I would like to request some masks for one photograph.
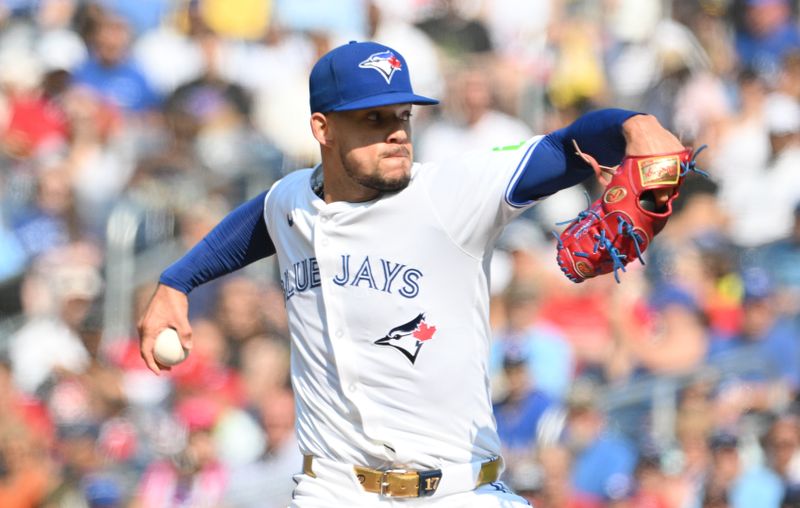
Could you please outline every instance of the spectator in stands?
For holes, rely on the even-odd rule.
[[[87,55],[86,44],[74,28],[73,23],[80,3],[74,0],[45,0],[35,3],[35,12],[31,13],[34,17],[37,30],[34,35],[35,39],[32,44],[36,53],[48,70],[55,71],[63,71],[67,73],[84,61]]]
[[[32,259],[77,240],[85,233],[77,214],[74,193],[68,172],[63,168],[43,168],[37,173],[35,198],[27,209],[17,211],[17,215],[12,219],[13,231],[26,253],[28,258]]]
[[[196,160],[219,180],[212,188],[235,184],[237,179],[259,167],[259,171],[267,171],[275,166],[275,159],[280,159],[280,155],[261,133],[254,128],[252,121],[252,93],[227,75],[233,72],[226,72],[224,59],[226,55],[225,41],[212,32],[207,31],[195,39],[204,58],[204,67],[201,75],[179,86],[168,97],[168,109],[180,115],[186,127],[183,132],[174,132],[185,137],[174,140],[190,144],[180,148],[189,149]],[[249,196],[234,194],[230,197],[236,201]]]
[[[41,156],[61,146],[67,140],[69,127],[58,103],[58,94],[54,85],[57,81],[63,82],[68,79],[65,72],[61,71],[46,72],[38,66],[35,58],[22,52],[18,55],[6,56],[2,65],[19,67],[15,70],[3,70],[0,74],[0,86],[6,98],[7,117],[0,132],[0,144],[4,152],[11,157],[22,159]]]
[[[475,54],[489,55],[493,48],[491,38],[485,23],[474,13],[465,13],[464,4],[453,0],[434,0],[432,3],[434,7],[425,19],[421,20],[417,26],[430,36],[447,58],[457,61],[466,55]]]
[[[686,374],[701,366],[706,354],[708,337],[702,313],[695,298],[684,289],[677,286],[661,286],[653,288],[646,315],[640,328],[623,329],[617,344],[617,351],[612,354],[612,361],[616,362],[617,377],[625,367],[618,364],[627,362],[630,376],[662,376]],[[613,357],[628,355],[627,360]]]
[[[542,261],[542,257],[548,253],[552,247],[550,243],[550,233],[534,220],[522,216],[512,221],[498,239],[494,255],[499,253],[501,265],[498,269],[499,280],[492,279],[493,286],[492,290],[498,297],[497,311],[505,313],[505,297],[502,293],[514,282],[518,282],[520,286],[534,283],[540,294],[538,299],[542,301],[546,300],[548,282],[554,275]],[[506,315],[498,317],[497,323],[503,323],[508,320]],[[503,275],[506,269],[509,275]],[[495,313],[495,307],[490,310]],[[534,320],[534,315],[528,317]]]
[[[688,146],[693,145],[699,134],[729,113],[727,91],[721,77],[711,72],[709,68],[709,56],[704,50],[694,33],[687,27],[671,19],[662,19],[655,26],[652,33],[647,40],[656,60],[656,75],[652,82],[644,92],[639,108],[645,111],[651,111],[659,120],[679,133],[682,141]]]
[[[156,111],[162,100],[139,69],[130,58],[129,51],[133,35],[126,19],[111,9],[102,9],[97,16],[90,24],[88,34],[89,57],[85,62],[75,69],[73,74],[75,82],[89,87],[95,90],[126,113],[135,114]]]
[[[264,290],[257,282],[244,276],[236,276],[234,277],[227,277],[220,289],[215,315],[216,320],[222,328],[231,349],[230,359],[233,367],[239,367],[239,350],[248,339],[273,332],[269,318],[265,313],[263,304]]]
[[[789,0],[744,0],[739,4],[744,4],[741,13],[742,18],[736,32],[735,39],[736,48],[741,67],[752,67],[768,79],[775,79],[779,73],[782,58],[791,51],[800,49],[800,30],[793,16],[792,9]]]
[[[707,320],[709,334],[719,334],[729,336],[736,333],[741,325],[741,293],[740,266],[741,252],[728,236],[717,230],[711,229],[692,239],[693,248],[690,252],[699,257],[700,264],[693,288],[697,292],[698,301]]]
[[[773,471],[779,475],[787,489],[791,486],[800,484],[800,422],[797,415],[792,413],[786,413],[777,416],[769,427],[762,439],[762,448],[765,453],[767,466]]]
[[[254,92],[254,122],[259,130],[288,158],[300,164],[315,165],[318,160],[318,148],[313,137],[308,136],[308,126],[303,122],[287,122],[286,118],[299,118],[307,115],[308,93],[308,73],[316,60],[335,45],[336,35],[328,32],[297,32],[276,21],[270,28],[264,39],[264,43],[256,52],[251,46],[240,52],[241,62],[236,69],[246,74],[237,81],[247,84]],[[306,5],[326,6],[315,14],[319,14],[328,8],[329,3],[318,1]],[[329,4],[338,11],[342,9],[341,4]],[[298,2],[279,2],[288,5],[293,5]],[[273,79],[279,74],[282,79]]]
[[[74,192],[76,211],[87,233],[96,239],[103,239],[108,218],[113,207],[128,187],[134,166],[133,157],[140,135],[123,121],[122,113],[118,107],[104,99],[100,93],[87,86],[72,84],[61,96],[59,102],[69,123],[70,133],[69,143],[62,155],[64,169],[70,176],[70,182]]]
[[[514,479],[512,485],[519,491],[530,490],[529,495],[525,497],[532,501],[533,506],[540,508],[602,508],[602,501],[591,496],[576,492],[570,477],[573,466],[573,455],[567,447],[557,444],[544,444],[537,449],[537,460],[542,469],[530,471],[526,480],[532,483],[526,486],[523,479]],[[531,476],[536,474],[539,478]]]
[[[690,501],[698,498],[710,463],[710,450],[708,444],[708,438],[715,427],[714,394],[717,378],[710,373],[702,371],[690,379],[684,388],[680,391],[672,447],[664,452],[665,462],[672,462],[672,469],[670,473],[670,487],[668,492],[674,506],[688,506]]]
[[[203,56],[198,44],[191,36],[198,35],[196,25],[203,23],[197,11],[198,4],[192,1],[173,5],[173,12],[156,27],[141,33],[132,41],[131,54],[134,61],[159,95],[166,97],[180,85],[194,79],[201,74],[203,65]]]
[[[109,464],[105,463],[96,441],[99,436],[96,422],[74,425],[64,425],[59,428],[55,450],[55,454],[59,459],[60,472],[58,480],[49,493],[44,506],[63,506],[73,504],[79,506],[92,506],[92,500],[96,501],[98,496],[96,481],[102,478],[106,481],[104,497],[112,501],[111,506],[115,506],[120,500],[123,490],[119,478],[103,475],[104,470],[109,470]]]
[[[704,492],[701,505],[702,508],[731,508],[731,504],[729,502],[729,496],[724,489],[718,489],[709,489]]]
[[[775,281],[779,294],[779,306],[786,314],[800,319],[800,267],[796,262],[800,253],[800,201],[798,201],[793,210],[793,224],[790,233],[785,237],[765,245],[758,249],[755,255],[754,265],[763,267],[768,271],[771,278]]]
[[[538,433],[539,420],[553,402],[551,398],[541,390],[531,378],[529,362],[530,351],[524,345],[511,342],[503,345],[502,365],[506,390],[502,398],[493,404],[497,428],[509,469],[513,470],[517,463],[530,458],[534,451]]]
[[[574,458],[571,474],[571,484],[577,494],[599,501],[613,499],[618,496],[618,489],[622,488],[627,489],[632,480],[637,458],[636,446],[607,426],[607,418],[600,406],[600,396],[595,383],[577,379],[566,401],[566,420],[562,435],[563,443],[573,452]]]
[[[712,462],[706,480],[702,497],[702,502],[707,504],[712,497],[718,504],[719,494],[724,492],[727,498],[731,508],[751,508],[755,506],[762,508],[779,508],[784,491],[780,478],[774,473],[762,467],[747,467],[742,458],[738,449],[739,441],[735,434],[722,431],[711,437],[710,446],[712,453]]]
[[[743,273],[744,293],[742,327],[738,335],[731,338],[719,337],[713,338],[709,350],[709,360],[713,365],[737,357],[744,359],[755,368],[754,372],[743,377],[742,381],[746,383],[749,400],[744,403],[743,410],[760,409],[767,409],[776,402],[775,397],[794,397],[800,387],[800,342],[797,341],[798,331],[794,322],[786,317],[781,315],[776,305],[776,292],[774,284],[765,270],[761,268],[750,268]]]
[[[461,66],[448,76],[447,85],[450,90],[448,105],[441,118],[433,120],[421,133],[417,144],[420,158],[425,160],[444,161],[460,153],[473,150],[485,150],[516,145],[533,134],[530,127],[520,120],[498,109],[493,94],[492,77],[487,66],[474,63]]]
[[[618,505],[610,505],[628,508],[670,508],[670,501],[669,494],[670,484],[661,467],[661,457],[657,451],[643,450],[639,456],[634,473],[634,479],[629,497],[619,501]]]
[[[229,488],[225,496],[226,506],[233,508],[283,508],[290,502],[294,483],[291,476],[302,468],[302,458],[297,452],[297,443],[294,431],[294,419],[295,415],[293,394],[290,389],[283,387],[282,389],[265,392],[259,408],[262,422],[267,436],[267,444],[263,453],[257,461],[246,465],[233,471]],[[265,483],[265,477],[272,480]]]
[[[639,283],[635,282],[624,287],[615,283],[613,278],[593,280],[591,285],[564,284],[560,272],[552,271],[551,275],[556,275],[549,284],[540,286],[542,293],[540,300],[539,313],[542,320],[553,325],[566,337],[573,351],[576,368],[576,374],[599,379],[596,374],[603,369],[613,343],[620,319],[626,323],[636,316],[629,310],[637,305],[632,301],[640,297],[634,293],[631,299],[617,297],[626,293],[628,289],[640,287]],[[629,270],[627,283],[638,279],[641,275],[633,265]],[[625,307],[625,313],[620,312]]]
[[[61,372],[80,373],[89,367],[90,359],[89,353],[79,334],[82,323],[89,314],[93,300],[100,294],[102,280],[96,268],[87,262],[77,263],[68,261],[66,252],[59,252],[56,259],[41,260],[34,271],[29,273],[30,291],[35,292],[36,305],[42,305],[44,300],[52,299],[52,307],[37,310],[43,314],[33,315],[28,322],[9,339],[9,351],[17,387],[32,395],[52,376],[56,376]],[[44,286],[46,280],[49,287]]]
[[[230,353],[229,348],[221,329],[219,325],[212,320],[206,319],[199,319],[192,322],[193,338],[193,342],[192,355],[199,357],[210,364],[224,366],[230,362]]]
[[[220,506],[229,480],[229,471],[218,459],[212,435],[212,430],[220,415],[221,408],[214,400],[201,396],[187,398],[179,402],[175,410],[175,416],[187,431],[185,448],[172,458],[152,462],[143,474],[133,506],[137,508],[167,508],[175,506]]]
[[[203,114],[216,107],[219,103],[203,104],[200,97],[198,103],[190,104],[187,98],[182,95],[170,95],[163,109],[165,124],[151,151],[142,155],[137,162],[137,166],[132,179],[133,192],[140,193],[147,199],[155,201],[154,206],[163,201],[163,196],[170,195],[169,207],[182,211],[188,208],[207,195],[210,189],[224,188],[227,183],[224,179],[216,177],[203,162],[198,151],[198,136],[202,128]],[[206,101],[215,101],[219,97],[205,97]]]
[[[717,183],[710,178],[687,178],[682,186],[680,198],[673,202],[673,214],[670,220],[670,227],[664,230],[659,242],[653,242],[646,255],[645,272],[651,287],[678,285],[698,300],[698,304],[704,311],[716,291],[717,279],[733,264],[715,251],[723,250],[737,262],[735,247],[725,231],[728,223],[728,212],[720,207]],[[719,266],[708,266],[713,261],[719,261]]]
[[[732,114],[719,123],[713,133],[709,131],[707,168],[720,188],[719,200],[724,209],[734,218],[741,212],[736,209],[736,202],[745,191],[753,175],[760,174],[768,162],[770,155],[769,133],[765,119],[764,108],[769,90],[767,82],[750,68],[739,69],[736,78],[732,85],[736,94],[732,99]],[[742,233],[733,225],[730,234],[738,240]]]
[[[288,340],[284,337],[273,335],[252,337],[246,341],[239,351],[239,358],[237,362],[241,374],[244,393],[245,403],[256,411],[260,406],[262,399],[267,400],[272,392],[281,391],[288,384],[290,356]]]
[[[571,347],[559,330],[554,326],[541,319],[538,313],[539,301],[539,289],[531,282],[518,280],[513,282],[505,289],[504,300],[506,312],[506,324],[504,329],[496,331],[490,354],[490,368],[495,376],[502,368],[507,380],[509,376],[508,362],[520,362],[527,370],[527,376],[532,384],[540,394],[556,400],[564,399],[574,374],[574,361]]]
[[[753,247],[787,236],[790,232],[793,221],[792,208],[800,199],[800,174],[796,170],[800,162],[800,102],[793,97],[783,94],[771,94],[766,100],[764,116],[769,134],[771,157],[763,169],[755,173],[746,173],[739,176],[740,182],[736,189],[736,193],[728,196],[729,204],[737,202],[737,208],[732,225],[732,234],[743,245]]]

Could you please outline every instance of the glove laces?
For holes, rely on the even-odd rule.
[[[706,172],[696,167],[696,159],[699,153],[708,147],[704,144],[695,151],[693,151],[689,161],[685,163],[681,162],[681,171],[679,175],[681,177],[683,177],[690,172],[694,172],[705,178],[709,178],[710,180],[710,175]]]

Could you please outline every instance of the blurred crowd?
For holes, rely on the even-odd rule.
[[[797,1],[771,0],[5,0],[0,7],[0,507],[284,507],[301,464],[293,429],[294,403],[288,374],[290,360],[283,297],[270,259],[201,287],[190,295],[194,348],[188,360],[161,377],[148,372],[139,357],[135,322],[174,252],[159,247],[172,242],[185,251],[230,210],[291,170],[315,164],[319,153],[308,127],[307,72],[321,54],[349,40],[377,40],[405,54],[417,92],[444,99],[441,106],[414,110],[416,160],[443,160],[518,142],[563,126],[582,113],[600,107],[621,107],[654,114],[688,146],[701,147],[697,164],[710,175],[687,178],[668,225],[645,255],[646,264],[631,263],[618,285],[611,276],[573,285],[557,270],[552,232],[579,213],[599,191],[592,180],[547,199],[514,222],[501,237],[492,260],[492,383],[496,417],[507,464],[503,480],[539,508],[787,508],[800,506],[800,37]],[[109,248],[114,212],[124,206],[138,211],[145,227],[136,230],[132,254],[162,253],[139,264],[125,303],[132,317],[122,330],[109,326],[108,300],[121,294],[110,282],[120,253]]]

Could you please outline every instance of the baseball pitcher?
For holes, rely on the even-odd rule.
[[[605,200],[626,204],[626,210],[604,210],[602,198],[559,243],[558,261],[569,278],[576,281],[616,270],[644,248],[658,228],[645,224],[651,213],[665,221],[680,180],[692,164],[686,148],[650,115],[615,109],[593,111],[561,130],[441,165],[414,163],[410,122],[413,105],[433,105],[439,101],[413,93],[406,60],[394,49],[371,42],[352,42],[332,50],[318,61],[310,73],[310,128],[320,147],[321,165],[292,172],[263,193],[230,213],[206,238],[162,273],[160,284],[139,325],[141,353],[149,368],[157,374],[161,368],[153,358],[154,337],[166,326],[177,329],[186,348],[192,347],[186,296],[196,286],[270,255],[277,255],[292,341],[291,374],[297,409],[296,429],[305,467],[297,474],[292,508],[400,506],[472,507],[529,506],[498,480],[504,468],[491,405],[487,359],[490,344],[488,271],[494,243],[506,224],[539,201],[596,174],[610,174],[617,190]],[[638,204],[647,192],[652,212]],[[616,168],[627,156],[640,156],[625,164]]]

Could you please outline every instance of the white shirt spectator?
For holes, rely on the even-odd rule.
[[[38,318],[26,324],[10,338],[9,350],[14,380],[18,388],[27,393],[32,394],[44,383],[54,370],[60,368],[79,373],[85,370],[89,364],[89,355],[80,338],[63,323],[55,319],[45,318]]]
[[[771,162],[762,170],[742,172],[738,175],[733,174],[727,180],[721,196],[722,202],[731,215],[730,235],[741,246],[757,246],[786,236],[790,233],[794,220],[793,211],[800,198],[800,138],[800,105],[795,99],[782,95],[772,95],[768,99],[765,109],[765,119],[767,128],[773,135],[786,136],[795,136],[793,140],[774,154]]]

